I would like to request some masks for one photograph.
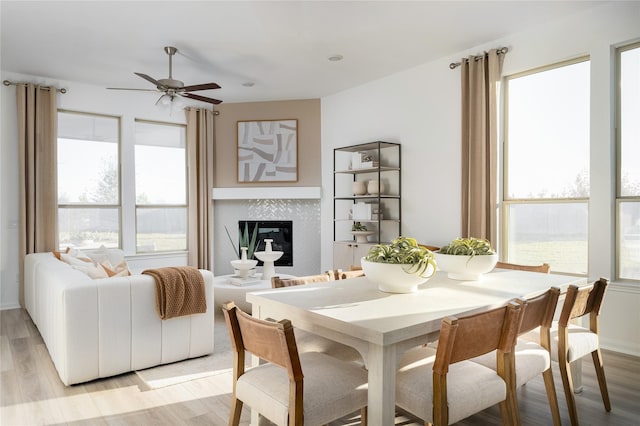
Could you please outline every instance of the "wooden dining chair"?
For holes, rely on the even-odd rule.
[[[418,245],[431,251],[436,251],[440,250],[440,247],[431,245],[422,244],[418,244]]]
[[[497,262],[495,268],[528,271],[532,272],[549,273],[550,271],[550,266],[547,262],[540,265],[525,265],[503,262]]]
[[[235,426],[239,424],[242,409],[244,402],[276,425],[323,425],[359,410],[366,425],[367,385],[367,371],[355,363],[342,361],[320,353],[299,353],[291,321],[285,319],[277,322],[257,319],[241,311],[232,301],[222,306],[234,353],[232,405],[228,425]],[[245,370],[246,351],[267,362],[256,367]]]
[[[350,346],[334,341],[304,330],[296,329],[295,331],[300,352],[320,352],[345,361],[352,361],[364,364],[362,356],[357,350]],[[334,281],[332,270],[322,274],[312,275],[292,278],[282,279],[277,276],[271,278],[272,288],[280,288],[304,285],[314,283],[320,283]]]
[[[333,274],[329,271],[322,274],[312,275],[299,277],[289,278],[281,278],[277,276],[272,277],[271,280],[272,288],[280,288],[300,285],[312,283],[323,282],[328,282],[334,280]]]
[[[522,320],[518,334],[522,335],[539,328],[538,334],[539,338],[537,342],[518,339],[514,352],[514,363],[513,370],[515,374],[510,375],[511,381],[507,384],[512,388],[510,393],[511,399],[512,411],[515,415],[514,424],[520,424],[517,394],[517,389],[542,373],[554,426],[560,426],[561,422],[559,409],[551,365],[550,329],[560,294],[560,289],[554,286],[544,293],[536,297],[517,301],[524,305]],[[489,353],[471,360],[489,368],[496,369],[496,353]]]
[[[506,385],[511,379],[513,360],[513,352],[521,319],[522,303],[509,302],[506,306],[459,318],[449,317],[442,320],[438,349],[423,346],[408,351],[402,358],[396,381],[396,406],[422,419],[426,425],[431,424],[436,426],[453,424],[469,416],[499,403],[503,424],[511,424],[514,417],[509,399],[510,388]],[[492,369],[471,361],[471,359],[496,350],[496,370]]]
[[[604,366],[599,343],[599,316],[609,280],[601,278],[590,285],[581,287],[569,286],[557,325],[551,328],[551,349],[552,359],[558,362],[564,389],[565,396],[572,426],[579,425],[574,395],[574,388],[571,373],[571,363],[591,353],[604,407],[607,412],[612,411],[605,377]],[[571,321],[585,316],[589,314],[589,328],[580,327]]]
[[[351,278],[355,278],[365,276],[365,272],[361,269],[359,270],[354,270],[344,271],[338,270],[337,275],[337,280],[342,280]]]

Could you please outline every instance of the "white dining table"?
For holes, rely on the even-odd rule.
[[[296,327],[354,347],[360,352],[368,370],[368,423],[373,426],[386,426],[394,424],[395,412],[395,383],[397,366],[401,356],[409,348],[437,339],[442,319],[448,316],[461,316],[500,306],[514,298],[530,298],[542,293],[552,286],[559,287],[564,294],[569,285],[586,285],[586,278],[562,275],[499,269],[495,269],[477,281],[460,281],[449,279],[445,272],[439,271],[414,293],[398,294],[382,292],[365,277],[299,286],[267,291],[249,292],[246,297],[247,302],[252,304],[253,316],[258,318],[289,319]],[[252,413],[252,424],[257,424],[257,413]]]

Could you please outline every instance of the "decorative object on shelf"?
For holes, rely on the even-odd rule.
[[[355,237],[357,243],[368,243],[368,236],[375,234],[375,232],[367,230],[367,227],[357,220],[352,226],[352,233]]]
[[[280,258],[284,253],[283,251],[272,251],[272,239],[265,239],[265,251],[258,251],[254,253],[255,257],[263,262],[262,280],[269,280],[276,275],[275,272],[274,262]]]
[[[247,247],[241,247],[241,258],[230,261],[231,264],[236,271],[236,275],[240,278],[246,278],[253,274],[249,271],[253,271],[255,274],[255,268],[259,260],[253,259],[247,259]]]
[[[352,227],[352,231],[367,231],[367,227],[360,222],[358,221],[357,221],[353,223]]]
[[[447,272],[449,278],[457,280],[463,280],[476,281],[482,279],[482,274],[490,272],[495,266],[498,260],[498,254],[492,249],[489,240],[474,238],[457,238],[434,253],[438,268],[443,271]]]
[[[257,226],[254,227],[253,232],[250,239],[249,236],[248,223],[245,223],[245,226],[243,232],[239,233],[239,244],[241,248],[244,247],[247,249],[246,255],[248,259],[252,259],[254,255],[254,252],[256,245],[258,230]],[[225,230],[227,234],[232,247],[234,253],[238,253],[235,245],[234,240],[231,236],[226,226],[225,225]]]
[[[361,259],[361,264],[367,278],[376,284],[381,291],[393,293],[409,293],[417,291],[418,285],[425,283],[436,272],[436,262],[433,253],[427,249],[420,246],[414,238],[406,237],[397,237],[389,245],[379,244],[370,249],[367,255]]]
[[[352,189],[353,195],[365,195],[367,192],[367,188],[364,181],[354,181],[352,185]]]
[[[367,187],[367,192],[372,195],[375,195],[384,193],[385,187],[384,183],[383,181],[379,181],[376,179],[371,179],[373,180],[369,180]]]
[[[368,236],[373,235],[376,233],[373,231],[351,231],[351,233],[355,236],[357,244],[358,243],[367,243],[368,241]]]
[[[297,173],[297,119],[286,119],[284,120],[243,121],[237,121],[237,144],[238,172],[237,177],[239,183],[258,182],[294,182],[298,180]]]

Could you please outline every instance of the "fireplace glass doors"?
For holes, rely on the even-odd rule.
[[[238,221],[239,233],[243,232],[246,224],[248,225],[249,236],[252,235],[256,226],[258,227],[258,232],[255,251],[261,251],[265,250],[265,239],[272,239],[272,251],[284,251],[283,257],[275,261],[275,266],[293,266],[293,250],[292,221]],[[262,266],[263,262],[259,261],[257,266]]]

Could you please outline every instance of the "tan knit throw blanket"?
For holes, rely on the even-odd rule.
[[[206,301],[204,280],[201,274],[197,268],[186,266],[180,267],[168,267],[146,270],[141,273],[154,277],[156,284],[156,294],[157,310],[161,319],[167,319],[182,316],[206,312]]]

